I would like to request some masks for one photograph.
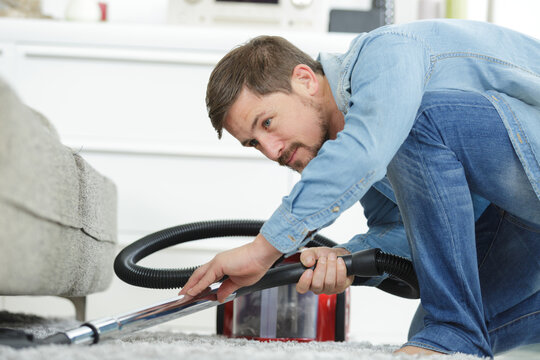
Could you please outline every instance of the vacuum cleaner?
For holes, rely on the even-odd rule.
[[[230,338],[242,338],[267,342],[272,341],[293,341],[297,342],[324,341],[346,341],[348,336],[350,307],[350,288],[339,294],[315,294],[311,291],[300,295],[296,290],[296,284],[290,284],[271,288],[238,297],[232,301],[218,306],[216,313],[216,333]],[[277,266],[300,262],[300,253],[296,253],[280,262]]]
[[[119,278],[132,285],[158,289],[170,289],[182,287],[197,267],[177,269],[156,269],[143,267],[136,264],[143,258],[168,247],[194,240],[235,236],[256,236],[263,225],[263,221],[245,220],[221,220],[186,224],[166,229],[149,235],[133,243],[122,250],[115,259],[114,270]],[[10,329],[0,329],[0,344],[18,348],[50,344],[95,344],[108,339],[113,339],[215,306],[222,305],[217,300],[217,293],[220,283],[215,283],[200,294],[194,297],[188,295],[178,296],[144,308],[118,315],[87,322],[76,328],[55,334],[40,340],[22,331]],[[383,252],[379,249],[369,249],[343,257],[347,270],[347,276],[355,275],[354,285],[361,284],[371,277],[387,274],[388,276],[378,287],[382,290],[401,297],[413,299],[420,298],[418,283],[412,264],[409,260]],[[244,297],[244,305],[238,305],[238,309],[251,310],[256,306],[245,299],[264,290],[284,286],[289,286],[296,283],[307,268],[299,262],[292,262],[282,257],[256,284],[238,289],[224,300],[224,304]],[[307,244],[308,247],[323,246],[332,247],[337,244],[323,236],[317,235]],[[218,310],[218,332],[225,334],[224,319]],[[279,322],[274,319],[265,323],[272,325],[277,329]],[[297,300],[296,304],[302,307],[307,303]],[[297,332],[295,337],[301,339],[306,336]],[[310,321],[299,321],[304,325]],[[224,307],[220,312],[224,316]],[[311,323],[315,317],[311,316]]]

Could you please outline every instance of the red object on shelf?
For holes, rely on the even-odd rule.
[[[101,21],[107,21],[107,3],[103,2],[98,2],[99,7],[101,12]]]

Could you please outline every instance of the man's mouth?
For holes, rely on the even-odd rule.
[[[288,166],[293,163],[293,160],[295,156],[295,154],[299,146],[295,144],[293,144],[287,151],[282,154],[278,160],[278,163],[283,166]]]
[[[289,166],[292,162],[298,148],[297,146],[292,152],[292,153],[286,163],[287,166]]]

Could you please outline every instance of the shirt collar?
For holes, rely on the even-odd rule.
[[[323,68],[326,77],[329,83],[333,96],[340,111],[345,114],[348,109],[348,99],[346,100],[341,94],[341,73],[342,63],[340,55],[328,53],[320,53],[317,59],[321,64]]]

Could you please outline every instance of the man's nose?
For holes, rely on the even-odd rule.
[[[278,161],[279,157],[282,155],[284,147],[284,143],[275,136],[267,136],[260,140],[261,148],[261,152],[269,159],[274,161]]]

